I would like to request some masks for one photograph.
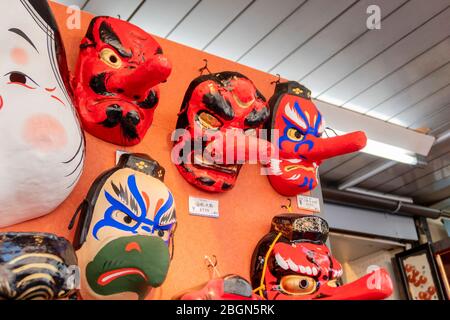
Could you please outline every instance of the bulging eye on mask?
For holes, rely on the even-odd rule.
[[[332,255],[326,244],[329,228],[325,220],[317,216],[312,216],[297,214],[283,214],[273,217],[270,232],[261,239],[254,250],[251,263],[251,281],[256,293],[267,300],[307,300],[314,299],[337,300],[373,300],[384,299],[390,296],[393,291],[392,281],[388,272],[381,268],[375,270],[353,282],[340,286],[340,278],[343,273],[342,266]]]
[[[143,139],[153,120],[153,115],[160,99],[158,85],[166,81],[171,72],[171,64],[164,55],[161,47],[152,36],[136,26],[120,19],[101,16],[94,18],[91,22],[87,32],[80,45],[80,52],[73,82],[77,108],[85,130],[98,138],[117,145],[129,146],[137,144]]]
[[[26,221],[50,213],[67,198],[77,183],[82,173],[85,155],[84,137],[73,106],[64,47],[57,25],[47,1],[23,0],[21,1],[0,1],[0,10],[3,14],[2,21],[4,27],[1,31],[2,47],[0,54],[0,133],[2,140],[0,155],[0,227],[5,227]]]
[[[269,180],[274,189],[279,193],[286,196],[292,196],[313,190],[318,184],[319,165],[325,160],[337,156],[358,151],[365,147],[367,139],[363,131],[354,132],[340,136],[330,137],[323,137],[326,126],[322,115],[311,99],[311,90],[294,81],[276,84],[275,92],[269,101],[271,116],[268,122],[268,129],[278,134],[269,134],[270,141],[278,151],[279,157],[271,159],[270,163],[267,167]]]
[[[75,295],[79,287],[80,276],[74,249],[70,243],[65,239],[52,234],[42,233],[0,233],[0,300],[46,300],[65,299]]]
[[[176,227],[176,214],[173,194],[164,183],[164,168],[156,161],[144,154],[123,154],[115,167],[103,173],[95,180],[72,220],[69,228],[74,227],[77,216],[78,221],[73,243],[78,255],[81,272],[81,295],[83,299],[145,299],[152,289],[160,286],[166,278],[174,248],[173,238]]]
[[[249,137],[249,132],[261,128],[269,117],[269,111],[265,99],[252,82],[245,76],[236,72],[226,71],[202,76],[193,80],[186,91],[182,104],[177,123],[177,132],[183,129],[186,134],[180,134],[176,139],[173,150],[173,159],[181,175],[191,184],[203,190],[213,192],[224,192],[231,189],[235,184],[243,163],[238,161],[237,150],[234,145],[221,145],[220,154],[233,154],[233,160],[225,163],[212,160],[203,156],[213,145],[218,138],[225,138],[228,132],[235,133],[236,139],[241,137],[245,139]],[[248,154],[249,144],[244,144],[244,154]]]

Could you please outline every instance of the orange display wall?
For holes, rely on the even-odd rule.
[[[213,72],[228,70],[240,72],[250,78],[267,99],[273,94],[274,86],[271,81],[276,80],[274,76],[244,66],[167,40],[158,38],[166,56],[168,56],[173,65],[172,73],[167,83],[161,85],[161,102],[156,110],[153,124],[142,142],[135,147],[123,148],[102,141],[86,133],[86,158],[84,171],[79,182],[71,195],[52,213],[43,217],[14,226],[0,229],[0,232],[11,231],[34,231],[55,233],[72,241],[73,233],[67,227],[78,205],[84,198],[91,184],[99,174],[115,165],[116,150],[146,153],[158,161],[166,170],[165,182],[172,191],[176,202],[178,225],[175,236],[175,254],[166,280],[162,287],[156,290],[154,298],[161,299],[169,299],[178,293],[207,281],[210,275],[204,259],[205,255],[217,257],[218,268],[222,275],[235,273],[249,279],[252,252],[260,238],[268,232],[273,215],[287,212],[280,207],[287,203],[287,199],[273,191],[267,177],[260,175],[260,167],[256,165],[244,165],[234,189],[223,194],[212,194],[195,189],[182,178],[170,158],[172,146],[170,136],[176,125],[177,117],[184,94],[190,82],[199,75],[198,69],[204,65],[203,59],[207,59],[209,68]],[[50,3],[61,30],[68,58],[69,69],[73,72],[77,58],[80,40],[84,35],[92,16],[86,12],[81,14],[81,30],[68,30],[65,23],[69,16],[64,5]],[[197,217],[189,214],[188,205],[189,196],[219,200],[220,218]],[[292,201],[294,211],[301,212],[296,207],[294,198]]]

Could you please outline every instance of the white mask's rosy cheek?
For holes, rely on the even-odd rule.
[[[65,129],[59,121],[51,115],[42,113],[43,114],[36,114],[28,118],[25,122],[22,131],[22,136],[25,142],[33,147],[33,148],[43,152],[50,152],[62,149],[67,145],[67,134]]]
[[[27,52],[22,48],[16,47],[11,50],[10,55],[13,62],[19,65],[26,65],[28,62],[28,56]]]

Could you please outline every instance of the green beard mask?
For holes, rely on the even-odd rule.
[[[132,236],[119,238],[108,243],[100,250],[93,260],[87,265],[86,274],[88,282],[93,291],[101,295],[109,295],[124,292],[135,292],[141,300],[147,295],[150,287],[157,287],[161,285],[165,279],[169,266],[170,259],[168,247],[161,238],[142,236]]]
[[[154,160],[143,154],[127,154],[121,156],[118,164],[113,168],[101,174],[93,183],[85,199],[79,207],[69,227],[75,226],[76,217],[79,216],[73,244],[77,253],[81,274],[80,296],[85,300],[95,299],[145,299],[153,288],[161,286],[167,275],[173,249],[173,239],[176,226],[175,202],[173,195],[163,181],[164,169]]]

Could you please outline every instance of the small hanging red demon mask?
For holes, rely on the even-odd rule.
[[[388,273],[383,269],[378,269],[351,283],[339,287],[338,281],[343,272],[341,265],[331,254],[325,243],[327,239],[329,230],[326,221],[317,216],[308,216],[297,214],[286,214],[273,217],[271,231],[258,244],[253,254],[251,265],[251,280],[256,292],[270,300],[294,300],[317,299],[352,300],[370,300],[383,299],[389,297],[393,290],[392,282]]]
[[[237,275],[231,274],[226,276],[212,279],[205,284],[196,288],[186,291],[173,298],[179,300],[262,300],[262,298],[256,294],[253,293],[251,285],[248,281]]]
[[[291,81],[283,83],[278,83],[274,94],[268,102],[271,109],[271,119],[268,124],[272,132],[269,136],[274,147],[278,148],[279,158],[272,158],[270,164],[269,181],[277,192],[283,195],[293,196],[313,189],[317,186],[318,168],[322,161],[329,158],[357,151],[365,147],[367,140],[364,132],[360,131],[334,137],[323,137],[325,124],[321,114],[311,99],[311,93],[308,89],[296,82]],[[278,130],[275,136],[273,130]]]
[[[171,65],[163,54],[161,47],[150,35],[136,26],[119,19],[108,17],[96,17],[91,22],[87,32],[80,45],[80,53],[73,83],[77,107],[85,130],[94,135],[106,141],[120,145],[134,145],[140,142],[151,125],[154,112],[159,100],[159,93],[157,85],[167,80],[171,70]]]
[[[240,137],[245,138],[255,133],[256,129],[261,128],[269,116],[269,110],[266,105],[265,99],[248,78],[241,74],[234,72],[223,72],[201,76],[192,81],[185,95],[177,123],[178,130],[174,150],[175,160],[178,170],[188,182],[204,190],[215,192],[221,192],[231,189],[234,185],[242,165],[235,156],[236,150],[236,145],[223,145],[223,156],[228,152],[224,149],[229,148],[233,154],[233,161],[215,161],[205,156],[213,141],[225,141],[228,134],[233,134],[238,141]],[[243,145],[248,152],[248,144]]]

